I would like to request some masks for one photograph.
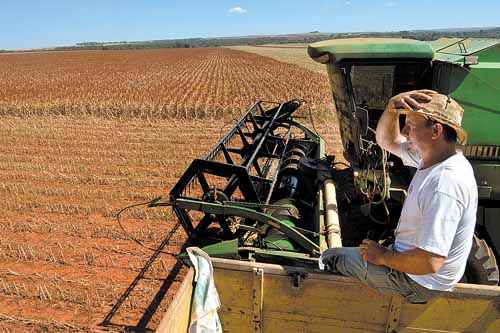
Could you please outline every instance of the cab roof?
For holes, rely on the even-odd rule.
[[[308,53],[311,58],[316,61],[325,64],[331,61],[335,62],[339,62],[346,59],[352,59],[356,60],[365,59],[411,58],[416,59],[425,59],[432,60],[434,57],[434,50],[429,43],[410,39],[392,38],[351,38],[347,39],[337,39],[317,42],[308,46]]]
[[[450,62],[463,62],[464,56],[477,55],[482,51],[496,46],[500,44],[500,39],[488,38],[440,38],[440,39],[430,42],[431,47],[436,51],[435,60]]]

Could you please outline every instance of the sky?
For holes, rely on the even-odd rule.
[[[300,33],[314,31],[335,33],[341,32],[392,31],[423,29],[500,26],[500,1],[496,0],[339,0],[288,0],[266,1],[186,0],[180,1],[154,0],[0,0],[0,49],[24,49],[71,45],[82,42],[127,41],[205,37],[221,37],[251,35]]]

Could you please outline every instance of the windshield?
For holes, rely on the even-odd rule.
[[[391,96],[392,98],[395,66],[369,66],[353,65],[350,72],[351,80],[354,92],[356,104],[361,105],[365,105],[375,109],[383,109],[388,101]]]

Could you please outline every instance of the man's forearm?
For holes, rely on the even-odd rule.
[[[399,114],[397,110],[406,109],[419,109],[422,107],[418,102],[428,102],[436,92],[431,90],[418,90],[401,93],[391,98],[387,104],[385,109],[377,125],[376,134],[376,141],[380,146],[394,154],[398,155],[398,146],[406,139],[401,135],[399,127]]]
[[[442,265],[444,258],[429,253],[429,252],[417,248],[403,252],[385,251],[382,257],[382,263],[383,265],[394,269],[403,272],[415,275],[421,275],[435,273]]]
[[[376,140],[379,145],[384,148],[388,149],[389,144],[402,141],[399,125],[399,114],[396,112],[392,112],[386,109],[383,113],[377,124],[376,133]]]

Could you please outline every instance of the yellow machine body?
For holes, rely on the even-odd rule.
[[[453,292],[446,293],[424,305],[408,304],[400,296],[384,295],[368,287],[351,278],[337,276],[323,272],[270,264],[246,262],[224,259],[213,259],[214,279],[222,305],[219,314],[224,332],[252,333],[311,332],[357,332],[434,332],[438,333],[455,332],[500,333],[500,287],[468,284],[459,284]],[[156,333],[188,332],[194,272],[191,268],[158,328]]]

